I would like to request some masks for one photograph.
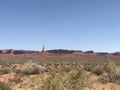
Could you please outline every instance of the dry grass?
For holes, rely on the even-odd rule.
[[[22,60],[20,63],[20,61],[14,60],[14,63],[17,61],[16,63],[18,63],[19,61],[20,66],[21,67],[10,67],[12,63],[12,61],[8,63],[10,64],[5,65],[2,65],[1,69],[0,70],[1,74],[0,77],[1,77],[8,74],[13,75],[10,73],[15,73],[14,78],[10,78],[7,82],[8,83],[10,83],[11,87],[15,90],[29,90],[27,89],[36,90],[95,90],[93,89],[100,85],[101,85],[105,86],[104,84],[106,84],[106,86],[110,83],[114,86],[115,83],[115,86],[120,84],[120,68],[119,64],[117,64],[111,60],[109,61],[111,62],[106,62],[110,60],[108,60],[99,61],[99,58],[96,62],[95,59],[92,61],[87,58],[88,59],[79,58],[74,58],[68,59],[70,58],[65,59],[59,58],[49,58],[47,59],[42,59],[45,60],[44,62],[38,59],[37,60],[33,60],[30,62],[28,62],[32,60],[25,61]],[[102,64],[102,62],[105,62],[105,64]],[[106,90],[110,90],[108,89],[103,89]],[[21,62],[23,64],[20,64]],[[3,83],[5,81],[4,79]],[[83,61],[81,60],[83,59]],[[5,64],[5,62],[3,63]],[[101,82],[102,80],[102,84]],[[102,90],[101,88],[100,90]],[[115,90],[117,90],[116,88]]]
[[[12,90],[9,84],[5,83],[0,81],[0,90]]]

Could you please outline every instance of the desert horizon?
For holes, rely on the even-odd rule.
[[[0,90],[120,90],[120,4],[120,0],[58,0],[0,0]]]

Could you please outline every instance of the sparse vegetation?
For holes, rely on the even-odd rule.
[[[78,66],[76,68],[76,63],[74,67],[72,67],[71,71],[67,71],[63,69],[65,68],[60,69],[58,68],[52,68],[50,71],[50,77],[46,79],[42,87],[42,90],[84,90],[86,81],[88,79],[87,75],[82,68]]]
[[[89,72],[92,71],[92,66],[90,65],[84,65],[84,70],[89,71]]]
[[[0,74],[9,74],[12,70],[12,68],[10,67],[4,67],[0,69]]]
[[[40,66],[36,63],[28,62],[24,64],[22,66],[16,70],[18,72],[25,75],[38,74],[40,73]]]
[[[1,79],[4,78],[6,79],[0,81],[4,81],[8,82],[4,84],[6,84],[9,83],[12,88],[16,87],[21,89],[26,90],[30,88],[33,90],[86,90],[86,88],[90,88],[87,90],[92,90],[95,88],[91,85],[94,85],[94,83],[101,83],[98,81],[100,81],[105,84],[108,83],[116,84],[120,84],[120,67],[118,61],[114,60],[109,60],[109,58],[105,59],[106,58],[99,59],[101,58],[76,58],[78,57],[72,58],[59,58],[55,57],[57,58],[35,58],[31,59],[27,58],[18,58],[18,60],[14,58],[11,58],[4,60],[0,59],[0,63],[2,61],[0,69],[0,75]],[[7,75],[12,75],[12,72],[14,76],[10,77],[7,77]],[[117,65],[116,63],[117,61]],[[4,76],[5,74],[5,78]]]
[[[97,75],[102,75],[104,71],[101,67],[96,67],[92,70],[92,74],[93,73]]]
[[[22,82],[23,80],[22,81],[19,75],[15,75],[14,78],[9,79],[9,83],[16,84],[18,84]]]
[[[108,64],[105,65],[105,68],[106,74],[102,76],[101,81],[104,83],[108,83],[108,82],[120,84],[120,66],[118,66],[115,62],[111,61],[109,61]]]
[[[0,81],[0,90],[12,90],[9,84],[5,83]]]

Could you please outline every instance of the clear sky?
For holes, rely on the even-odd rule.
[[[111,52],[120,51],[120,0],[0,0],[0,49],[20,49],[37,50],[41,50],[43,44],[44,45],[46,49],[71,49],[80,50],[87,51],[85,50],[104,51]]]

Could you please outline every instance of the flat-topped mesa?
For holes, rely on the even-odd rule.
[[[95,52],[92,50],[88,51],[86,51],[85,54],[91,54]]]
[[[14,50],[12,49],[8,50],[0,50],[0,54],[13,54]]]
[[[9,54],[13,55],[26,54],[38,54],[40,52],[38,51],[26,50],[15,50],[11,49],[7,50],[8,49],[4,50],[0,50],[0,54]]]
[[[47,50],[46,52],[50,53],[59,54],[72,54],[76,52],[79,53],[83,52],[79,50],[80,51],[70,50],[58,49],[54,49],[56,50]]]
[[[0,50],[0,54],[3,55],[1,54],[5,54],[9,55],[7,54],[12,55],[25,55],[23,54],[30,55],[28,54],[32,55],[31,54],[42,56],[41,55],[48,57],[46,56],[52,56],[59,55],[57,56],[61,55],[65,55],[68,56],[66,55],[77,56],[88,56],[92,57],[95,56],[93,57],[97,56],[101,56],[99,57],[103,56],[107,57],[111,56],[109,57],[113,56],[116,57],[120,57],[120,52],[109,53],[107,52],[95,52],[91,50],[89,51],[74,50],[57,49],[51,50],[45,50],[45,49],[44,45],[41,51],[27,50],[20,50],[8,49]]]
[[[37,51],[27,50],[14,50],[14,52],[12,52],[16,55],[21,54],[39,54],[41,52]]]

